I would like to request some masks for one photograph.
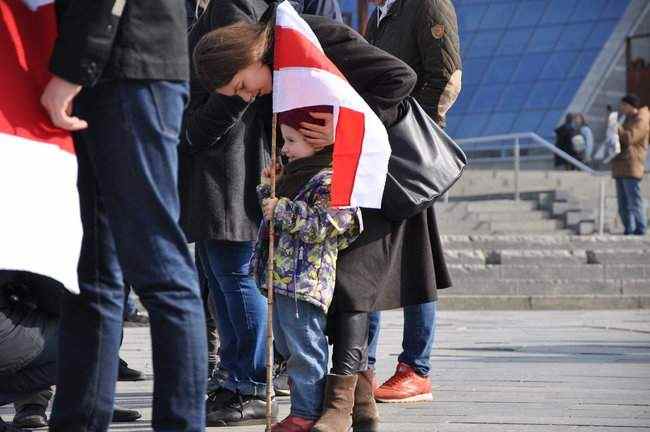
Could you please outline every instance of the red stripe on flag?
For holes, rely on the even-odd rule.
[[[365,131],[365,118],[363,113],[342,107],[341,106],[339,114],[336,132],[333,157],[333,177],[331,187],[331,205],[334,207],[349,206],[353,189],[362,148]]]
[[[56,23],[53,3],[42,7],[35,11],[31,11],[19,0],[9,0],[5,2],[0,0],[0,28],[8,29],[0,31],[0,57],[2,61],[0,72],[0,132],[18,136],[40,142],[56,145],[66,151],[74,153],[71,134],[54,126],[40,103],[40,96],[50,77],[48,66],[50,56],[56,36]]]
[[[274,70],[280,70],[286,68],[313,68],[329,72],[347,81],[336,65],[334,65],[328,57],[306,37],[298,31],[291,28],[276,26],[275,33]]]

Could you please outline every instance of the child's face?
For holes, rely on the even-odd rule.
[[[306,142],[303,135],[293,128],[283,124],[280,125],[284,141],[284,144],[281,150],[282,153],[290,162],[299,159],[311,156],[315,154],[314,148]]]

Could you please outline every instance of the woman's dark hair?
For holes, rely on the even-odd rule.
[[[268,64],[272,61],[273,20],[268,23],[241,21],[231,25],[214,30],[204,35],[195,46],[193,53],[193,61],[196,74],[209,91],[213,91],[229,83],[239,71],[259,61]]]

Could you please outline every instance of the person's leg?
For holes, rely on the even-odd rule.
[[[183,234],[178,224],[179,208],[177,185],[177,149],[180,120],[187,92],[187,84],[156,81],[121,81],[101,84],[90,89],[80,101],[82,109],[79,114],[89,122],[90,128],[81,134],[86,138],[82,149],[87,152],[96,184],[92,184],[93,214],[105,224],[99,232],[92,232],[93,224],[84,223],[84,238],[90,247],[84,249],[80,266],[81,296],[69,296],[64,305],[61,344],[63,372],[55,398],[52,430],[107,430],[114,394],[124,294],[122,287],[123,276],[132,283],[150,315],[155,383],[152,423],[154,430],[203,431],[204,425],[204,396],[207,372],[205,322],[194,266]],[[69,360],[82,357],[84,361],[72,360],[86,367],[70,367]],[[80,378],[78,370],[91,371]],[[81,342],[78,336],[82,333],[86,334]]]
[[[628,200],[627,191],[625,185],[625,179],[621,178],[617,178],[615,179],[617,194],[618,213],[624,228],[624,234],[628,235],[632,233],[632,223],[631,216],[628,208],[629,204]]]
[[[378,311],[374,312],[370,312],[368,315],[369,332],[368,349],[368,368],[374,369],[376,362],[377,352],[380,334],[381,322],[381,313]]]
[[[52,388],[46,389],[14,402],[15,414],[13,420],[14,425],[21,428],[36,428],[48,426],[46,411],[53,394]]]
[[[198,252],[195,246],[195,262],[197,266],[197,272],[206,321],[206,326],[208,354],[208,376],[212,377],[212,373],[217,365],[219,341],[216,326],[213,300],[211,295],[205,270],[201,266],[201,262],[198,256]]]
[[[328,344],[325,334],[326,316],[322,310],[306,302],[298,301],[283,295],[276,295],[274,305],[274,326],[277,330],[280,351],[286,356],[288,373],[292,384],[290,415],[314,421],[320,417],[322,409],[324,388],[326,379],[329,354]],[[295,317],[297,307],[298,318]]]
[[[420,376],[428,376],[430,369],[430,357],[434,342],[436,321],[436,301],[422,304],[404,307],[403,343],[402,343],[403,351],[398,358],[398,361],[410,365]]]
[[[636,235],[645,235],[647,224],[647,219],[644,200],[641,194],[641,190],[640,186],[641,180],[631,178],[629,179],[624,179],[625,183],[625,187],[627,191],[628,205],[630,217],[633,221],[634,230],[631,232]]]
[[[208,241],[205,244],[210,267],[223,293],[228,316],[236,339],[236,370],[237,391],[242,394],[263,397],[266,393],[266,361],[265,349],[267,329],[267,303],[265,298],[259,290],[254,280],[249,274],[249,263],[253,250],[253,242],[234,242]],[[222,314],[219,309],[216,315]]]

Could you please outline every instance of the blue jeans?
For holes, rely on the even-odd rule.
[[[275,339],[275,346],[278,351],[287,362],[287,369],[291,384],[291,414],[305,419],[316,420],[321,416],[329,355],[328,344],[325,332],[327,317],[321,309],[309,303],[291,298],[284,295],[275,295],[274,300],[274,310],[273,323]]]
[[[428,376],[430,369],[430,357],[434,342],[435,336],[436,314],[437,303],[435,301],[418,305],[404,307],[403,343],[402,341],[403,352],[398,356],[398,361],[414,368],[417,373],[423,376]],[[375,367],[380,328],[380,312],[370,312],[369,317],[370,324],[369,337],[368,362],[370,369]]]
[[[644,235],[647,227],[647,218],[645,212],[645,207],[640,188],[640,180],[633,178],[615,178],[616,183],[618,207],[618,212],[624,226],[626,235],[634,234],[637,235]]]
[[[124,279],[128,280],[149,312],[154,376],[152,426],[155,431],[203,431],[205,422],[205,392],[207,376],[205,319],[194,264],[178,222],[180,210],[177,188],[177,145],[182,114],[187,95],[187,84],[162,81],[140,81],[133,80],[102,83],[91,88],[85,88],[75,101],[76,115],[88,121],[89,129],[75,134],[81,216],[84,232],[78,268],[80,295],[66,295],[63,300],[60,324],[58,380],[50,431],[107,431],[112,418],[124,305]]]
[[[266,392],[266,362],[267,304],[266,299],[260,292],[255,281],[249,274],[249,264],[253,251],[253,242],[234,242],[208,240],[196,242],[196,246],[201,264],[199,268],[206,272],[206,277],[216,311],[215,319],[220,341],[220,359],[219,372],[223,377],[221,386],[245,395],[265,396]]]

